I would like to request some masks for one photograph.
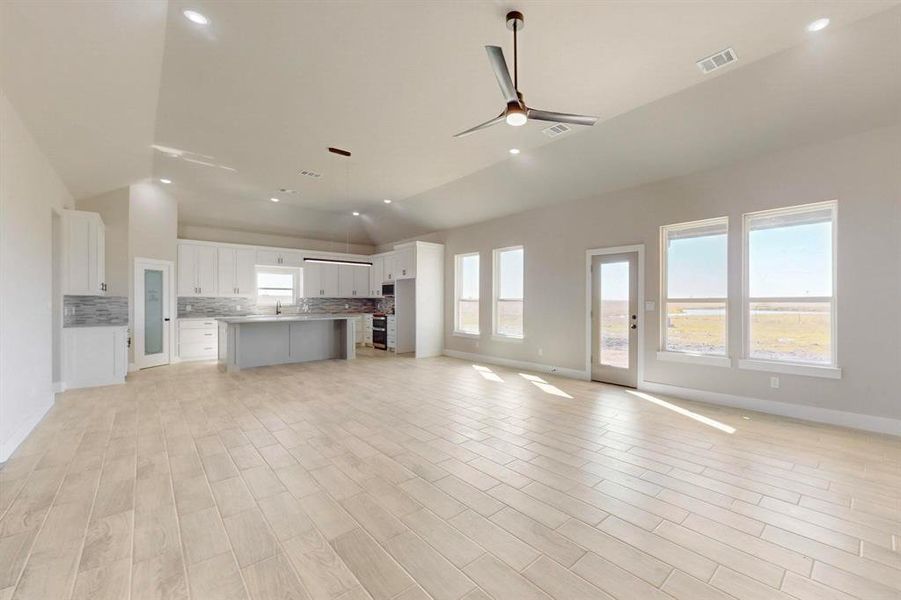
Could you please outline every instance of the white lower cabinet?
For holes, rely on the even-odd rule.
[[[389,351],[392,351],[396,350],[397,323],[395,315],[387,315],[387,346]]]
[[[202,360],[215,360],[218,356],[218,322],[214,319],[191,318],[178,320],[178,355],[181,361]]]
[[[124,383],[128,368],[128,335],[126,326],[99,326],[95,327],[72,327],[63,329],[64,356],[63,361],[63,381],[67,389],[107,385]]]

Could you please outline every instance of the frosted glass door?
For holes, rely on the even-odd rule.
[[[163,330],[164,326],[163,315],[163,271],[146,269],[144,273],[144,355],[160,354],[163,350]]]

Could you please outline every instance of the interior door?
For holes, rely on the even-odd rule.
[[[168,364],[170,360],[170,342],[171,328],[169,294],[171,271],[171,265],[163,263],[136,261],[135,278],[135,364],[140,369]]]
[[[637,387],[638,332],[638,252],[598,255],[592,257],[591,283],[592,287],[591,331],[592,345],[591,376],[593,380],[631,387]]]

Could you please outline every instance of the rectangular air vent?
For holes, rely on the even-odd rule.
[[[737,60],[737,56],[732,48],[727,48],[715,54],[697,61],[697,65],[703,74],[707,74],[734,62]]]
[[[313,178],[320,178],[322,174],[307,170],[302,170],[298,172],[302,176]]]
[[[559,123],[542,130],[545,135],[552,138],[563,134],[571,130],[570,127],[562,123]]]

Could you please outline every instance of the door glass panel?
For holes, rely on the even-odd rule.
[[[146,269],[144,273],[144,355],[160,354],[163,352],[163,272],[159,270]]]
[[[621,368],[629,368],[629,295],[630,291],[629,262],[601,263],[600,268],[600,341],[599,363],[603,365]]]

